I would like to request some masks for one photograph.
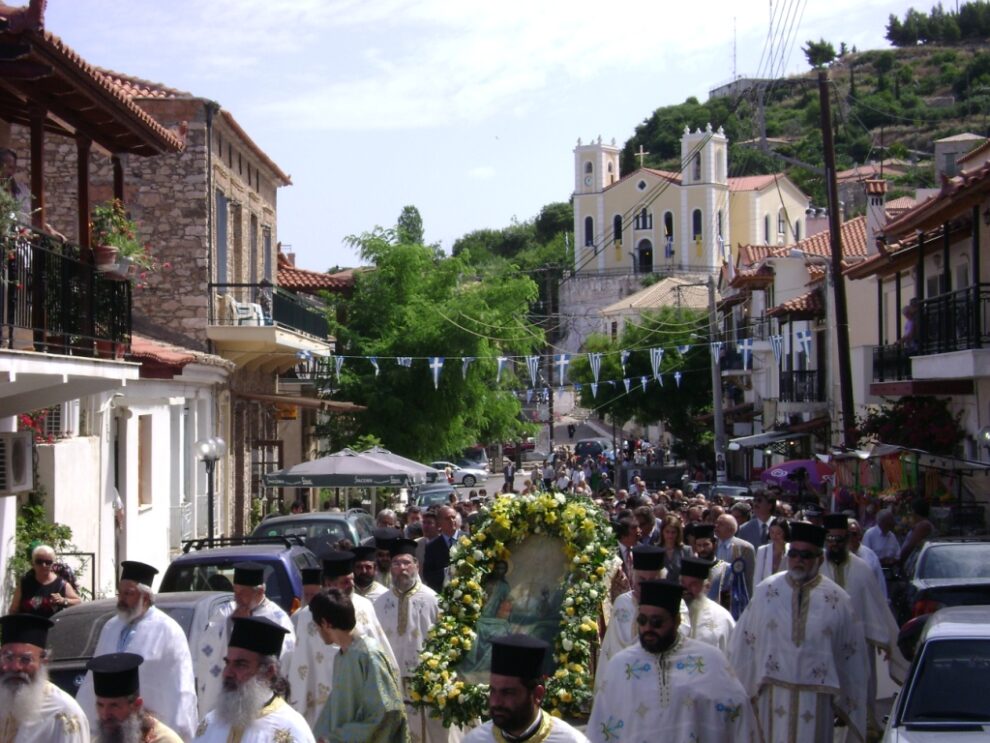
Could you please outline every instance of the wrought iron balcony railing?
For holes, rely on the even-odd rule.
[[[307,296],[299,296],[270,284],[262,282],[257,284],[238,283],[210,284],[210,288],[218,298],[211,307],[210,325],[263,326],[277,326],[297,331],[324,341],[330,332],[326,314],[326,307],[320,302]]]
[[[910,356],[911,354],[904,344],[888,344],[890,345],[876,346],[873,350],[873,381],[878,382],[908,380],[912,379],[912,373]]]
[[[780,371],[780,391],[779,398],[780,402],[826,402],[822,381],[823,377],[816,371],[801,370],[803,371]]]
[[[977,284],[969,287],[923,300],[917,317],[919,342],[914,355],[928,355],[990,346],[990,284]]]
[[[21,227],[17,233],[0,239],[0,346],[7,348],[27,349],[82,356],[117,355],[129,348],[131,333],[131,283],[125,279],[110,277],[97,271],[93,265],[82,259],[79,246]]]

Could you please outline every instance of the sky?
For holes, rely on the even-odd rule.
[[[278,238],[302,267],[318,270],[361,263],[346,237],[393,225],[405,204],[419,208],[427,240],[449,250],[457,238],[475,229],[504,227],[534,217],[545,203],[568,200],[573,189],[573,150],[578,138],[624,142],[657,107],[680,103],[692,95],[704,101],[710,89],[739,75],[779,76],[808,70],[801,46],[819,38],[861,50],[886,48],[885,27],[891,12],[901,17],[911,5],[926,11],[930,4],[898,0],[709,0],[702,4],[649,0],[486,0],[48,0],[45,26],[92,63],[218,101],[293,181],[278,194]]]

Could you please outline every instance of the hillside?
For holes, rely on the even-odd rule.
[[[894,182],[889,197],[912,193],[915,188],[933,185],[931,158],[934,140],[965,131],[987,136],[990,113],[990,47],[983,45],[945,47],[927,46],[842,54],[831,67],[833,125],[838,170],[885,157],[903,159],[916,163],[907,175]],[[723,127],[730,141],[729,163],[731,176],[754,175],[784,170],[821,206],[826,202],[823,178],[812,170],[790,164],[760,150],[759,111],[762,97],[768,147],[784,156],[822,168],[819,97],[816,72],[810,70],[804,75],[769,81],[737,97],[714,98],[702,103],[692,98],[679,105],[658,108],[639,126],[623,148],[622,172],[629,172],[638,166],[633,154],[642,145],[647,152],[646,166],[680,170],[680,137],[686,124],[693,129],[710,124]]]

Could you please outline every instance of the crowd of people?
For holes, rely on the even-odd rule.
[[[796,512],[779,491],[767,490],[739,502],[715,502],[667,485],[652,489],[635,477],[627,489],[613,490],[606,475],[592,491],[589,476],[579,480],[571,466],[568,489],[602,508],[617,538],[600,615],[601,637],[590,717],[583,731],[543,712],[547,643],[530,636],[495,637],[490,655],[489,721],[470,730],[448,726],[414,701],[412,682],[425,641],[441,610],[438,597],[451,577],[451,550],[460,537],[475,528],[493,497],[516,497],[547,484],[525,476],[520,489],[491,496],[482,489],[438,508],[379,511],[375,535],[364,544],[339,543],[322,556],[322,568],[303,571],[303,608],[290,617],[265,595],[264,567],[248,562],[234,566],[232,598],[215,612],[192,648],[178,624],[155,607],[154,566],[124,561],[118,587],[118,615],[103,626],[90,667],[75,700],[48,681],[45,669],[52,604],[71,595],[46,573],[55,557],[50,548],[36,549],[32,575],[0,624],[0,741],[228,741],[365,741],[435,743],[505,740],[598,741],[646,740],[662,733],[672,741],[831,741],[835,725],[845,726],[848,740],[862,740],[878,726],[877,677],[886,664],[895,679],[906,669],[896,645],[897,628],[885,599],[884,569],[905,557],[885,511],[864,531],[856,520],[808,503]]]

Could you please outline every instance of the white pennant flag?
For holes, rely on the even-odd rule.
[[[344,362],[344,357],[340,356],[335,356],[334,358],[335,370],[337,379],[339,380],[342,366]]]
[[[769,338],[770,345],[775,358],[776,363],[780,364],[782,356],[783,346],[783,336],[778,334],[779,335],[771,335]]]
[[[631,386],[631,379],[627,378],[624,378],[623,381],[624,387],[627,394],[630,392]]]
[[[429,367],[431,371],[435,390],[438,389],[439,377],[444,364],[444,357],[429,357]]]
[[[645,393],[647,390],[648,379],[646,376],[642,376],[640,379],[642,391]]]
[[[534,391],[533,389],[527,389],[526,392],[526,400],[527,404],[530,404],[532,400]]]
[[[369,357],[369,361],[374,369],[374,376],[377,378],[379,374],[379,366],[377,357]]]
[[[737,350],[742,356],[743,366],[743,370],[749,369],[753,342],[751,338],[743,338],[737,346]]]
[[[497,370],[496,383],[500,382],[500,378],[504,367],[509,358],[505,357],[497,357]]]
[[[597,383],[599,380],[600,370],[602,355],[599,351],[592,353],[588,353],[588,358],[594,381]]]
[[[805,355],[810,359],[811,351],[811,332],[806,330],[796,332],[796,339]]]
[[[536,355],[526,356],[526,362],[532,386],[535,386],[537,382],[537,377],[539,369],[540,360],[540,356]]]
[[[626,372],[626,365],[630,355],[630,351],[626,350],[620,350],[620,362],[622,370],[624,376]]]
[[[412,357],[396,357],[397,365],[407,368],[411,368],[412,361]]]
[[[468,371],[469,366],[475,359],[475,357],[467,357],[462,357],[462,378],[466,379]]]
[[[558,370],[558,383],[563,386],[566,382],[566,377],[567,367],[570,361],[570,354],[559,354],[555,356],[554,365]]]
[[[592,393],[593,398],[594,400],[597,396],[598,387],[598,383],[591,383],[590,386]]]
[[[690,345],[681,345],[676,347],[678,351],[682,356],[690,351],[691,347]]]
[[[661,374],[656,377],[657,383],[658,381],[659,386],[663,387],[663,374]]]
[[[675,381],[677,385],[677,387],[680,387],[681,380],[682,376],[680,371],[676,371],[674,375]]]
[[[715,341],[710,344],[711,346],[711,351],[715,358],[718,359],[721,357],[721,353],[723,345],[723,341]]]
[[[650,351],[651,365],[654,378],[659,376],[664,350],[663,348],[651,348]]]

